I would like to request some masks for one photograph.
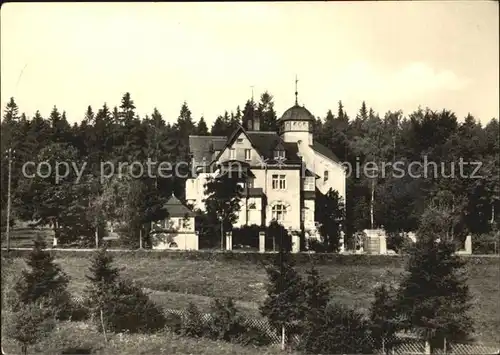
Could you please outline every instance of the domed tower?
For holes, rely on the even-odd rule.
[[[284,112],[282,116],[277,122],[280,135],[285,142],[295,142],[301,141],[309,145],[313,145],[313,127],[315,120],[314,116],[304,107],[299,105],[297,96],[298,94],[296,87],[295,96],[296,96],[295,105]]]

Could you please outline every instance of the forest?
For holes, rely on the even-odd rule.
[[[175,163],[189,161],[188,135],[229,136],[239,124],[245,128],[250,117],[259,117],[262,130],[275,130],[280,113],[275,112],[273,95],[265,91],[257,101],[249,100],[243,105],[221,113],[209,128],[204,117],[193,117],[187,102],[182,103],[178,117],[165,117],[154,107],[150,114],[139,118],[131,93],[124,93],[118,106],[86,107],[80,117],[67,117],[65,111],[55,106],[47,117],[38,111],[29,118],[12,98],[7,102],[1,124],[1,192],[2,228],[6,220],[7,193],[9,157],[7,153],[11,148],[11,175],[12,223],[21,220],[52,226],[59,240],[69,243],[82,236],[89,244],[93,243],[95,232],[104,233],[105,220],[126,220],[133,239],[142,225],[168,215],[163,206],[172,193],[183,200],[185,179],[174,177],[149,177],[114,179],[104,182],[99,177],[101,162],[164,161]],[[428,208],[436,209],[453,237],[461,238],[469,234],[487,240],[498,234],[500,206],[499,175],[499,121],[494,117],[484,125],[470,114],[463,118],[446,109],[417,108],[414,112],[391,111],[379,115],[363,100],[358,111],[348,114],[339,100],[324,116],[315,118],[314,138],[335,153],[339,160],[354,165],[390,163],[433,162],[442,167],[442,172],[416,178],[407,174],[403,176],[392,175],[390,164],[375,175],[351,174],[347,177],[346,218],[343,226],[348,242],[358,232],[368,228],[384,228],[390,235],[399,236],[404,232],[417,231],[420,218]],[[76,184],[74,171],[69,171],[61,182],[50,171],[44,176],[26,177],[23,163],[44,161],[53,165],[58,161],[86,163],[85,172]],[[458,174],[458,161],[475,162],[463,166],[465,174]]]

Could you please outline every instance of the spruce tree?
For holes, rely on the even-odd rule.
[[[199,121],[196,130],[196,134],[199,135],[205,136],[208,135],[208,128],[203,116],[202,116]]]
[[[67,288],[69,281],[68,277],[54,261],[54,257],[49,252],[44,250],[46,246],[45,242],[41,236],[37,236],[35,240],[33,249],[26,258],[26,263],[31,270],[23,270],[21,277],[14,287],[18,298],[13,310],[17,310],[35,302],[43,301],[52,311],[55,317],[60,318],[67,318],[71,313],[71,298]]]
[[[317,269],[313,265],[307,273],[306,281],[304,287],[305,294],[304,305],[306,308],[306,312],[314,316],[322,314],[325,310],[329,302],[330,298],[330,292],[328,283],[321,279],[321,277]]]
[[[468,312],[471,306],[471,297],[464,272],[465,261],[455,254],[455,244],[445,237],[445,232],[436,219],[440,217],[433,212],[427,211],[421,221],[417,241],[410,253],[410,257],[406,268],[407,274],[402,281],[398,295],[398,310],[403,319],[402,328],[419,333],[428,341],[431,348],[441,348],[445,341],[462,341],[467,340],[473,331],[473,322]]]
[[[164,327],[166,320],[162,310],[150,300],[148,296],[138,287],[128,281],[120,279],[117,269],[112,266],[113,260],[112,256],[103,248],[93,255],[89,269],[90,273],[87,277],[91,282],[86,291],[87,297],[87,301],[91,310],[92,318],[99,329],[104,333],[108,331],[123,332],[123,331],[136,332],[145,332],[156,331]]]
[[[300,275],[294,268],[294,264],[289,253],[281,249],[274,259],[273,263],[266,267],[268,282],[266,286],[267,294],[264,304],[260,308],[261,314],[267,318],[269,322],[276,330],[280,334],[283,327],[289,340],[291,335],[300,333],[301,325],[304,318],[304,283]]]

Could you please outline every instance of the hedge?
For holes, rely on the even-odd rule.
[[[271,262],[276,254],[272,252],[261,253],[255,252],[213,251],[215,250],[197,251],[136,250],[116,250],[110,249],[118,258],[137,259],[146,258],[153,259],[182,259],[195,261],[199,260],[219,262],[233,262],[254,263],[258,264]],[[366,265],[388,267],[404,267],[407,257],[404,255],[380,255],[358,254],[312,253],[303,252],[290,255],[297,265],[306,265],[313,262],[317,265]],[[468,263],[482,265],[496,265],[500,264],[500,257],[496,256],[484,256],[472,255],[470,256],[462,256]],[[76,257],[78,258],[85,257],[93,250],[56,250],[48,249],[51,254],[58,258]],[[24,257],[30,250],[12,249],[9,253],[11,257]],[[2,257],[7,256],[7,252],[2,249]]]

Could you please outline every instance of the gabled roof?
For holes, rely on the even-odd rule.
[[[324,146],[316,141],[315,142],[314,140],[313,145],[309,146],[315,151],[330,159],[335,162],[340,163],[340,159],[328,148]]]
[[[219,155],[214,157],[212,162],[216,162],[226,148],[230,147],[241,133],[245,134],[254,149],[265,159],[273,160],[274,154],[274,150],[278,145],[284,148],[286,160],[283,164],[286,165],[293,164],[297,164],[301,161],[297,154],[298,152],[298,147],[296,143],[286,143],[276,132],[266,131],[247,131],[241,126],[239,126],[226,141],[223,148],[220,151]]]
[[[165,203],[164,207],[167,209],[169,217],[183,217],[187,216],[191,217],[195,215],[193,211],[192,211],[173,195],[172,195],[169,200]]]
[[[273,159],[274,155],[274,150],[278,147],[283,148],[285,151],[286,160],[284,163],[285,165],[290,164],[295,164],[300,163],[301,160],[297,154],[298,152],[298,147],[296,143],[290,143],[284,142],[282,138],[275,132],[253,131],[249,131],[247,135],[255,148],[264,159]]]
[[[224,147],[228,137],[222,136],[197,136],[193,135],[189,137],[189,148],[196,166],[205,165],[210,164],[213,159],[213,155],[215,151],[221,151]]]

